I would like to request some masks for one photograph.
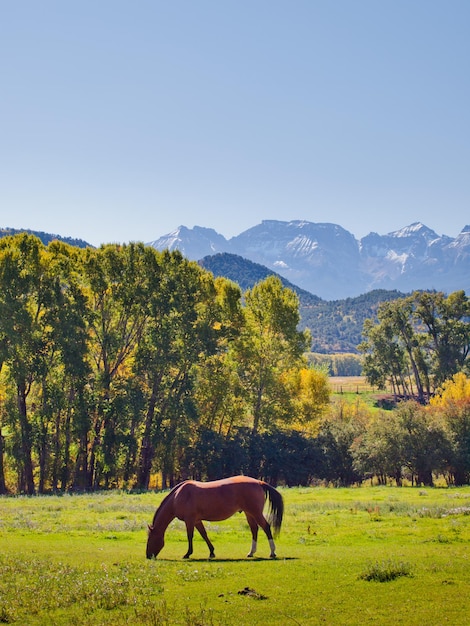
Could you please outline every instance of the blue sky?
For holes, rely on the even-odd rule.
[[[372,231],[384,234],[420,220],[439,234],[457,235],[470,220],[470,2],[466,0],[138,0],[22,1],[0,0],[0,226],[33,229],[84,239],[94,245],[114,241],[151,241],[181,225],[210,227],[229,238],[267,219],[339,223],[359,238]]]

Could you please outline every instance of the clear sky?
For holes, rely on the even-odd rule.
[[[229,238],[267,219],[339,223],[359,238],[373,231],[383,234],[420,220],[439,234],[457,235],[470,220],[470,0],[1,0],[0,1],[0,227],[26,228],[84,239],[92,244],[154,240],[181,225],[210,227]]]

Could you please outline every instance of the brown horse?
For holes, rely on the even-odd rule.
[[[183,558],[189,558],[193,551],[193,543],[194,527],[198,530],[209,548],[209,558],[215,558],[214,547],[208,537],[202,521],[220,521],[228,518],[237,512],[244,512],[252,533],[252,546],[248,557],[252,557],[257,549],[258,525],[264,530],[270,544],[271,558],[276,558],[275,549],[271,527],[273,525],[275,536],[279,531],[281,526],[284,506],[281,494],[273,487],[263,481],[244,476],[237,476],[216,481],[202,482],[187,480],[174,487],[164,499],[155,513],[152,524],[149,528],[146,554],[148,558],[156,557],[164,546],[164,534],[169,524],[175,517],[185,522],[188,540],[188,550]],[[270,500],[269,523],[264,516],[263,511],[266,498]]]

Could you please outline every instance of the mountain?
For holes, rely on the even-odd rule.
[[[301,221],[289,221],[266,220],[228,240],[212,229],[197,227],[190,229],[183,226],[149,244],[160,250],[177,248],[190,259],[197,260],[219,253],[230,253],[262,265],[303,289],[324,299],[333,300],[355,297],[373,290],[393,290],[408,292],[418,289],[434,289],[448,293],[461,289],[470,291],[470,226],[466,226],[456,238],[437,234],[422,223],[414,223],[402,229],[383,235],[371,233],[358,241],[349,231],[336,224]]]
[[[92,246],[83,240],[51,234],[40,231],[35,231],[27,229],[0,228],[0,238],[11,236],[22,233],[26,233],[35,236],[41,240],[43,244],[47,246],[51,241],[58,240],[73,246],[81,248],[92,247]]]
[[[228,243],[224,236],[219,234],[213,229],[195,226],[192,230],[184,226],[180,226],[179,228],[153,242],[147,244],[159,250],[168,249],[169,251],[178,250],[186,257],[192,260],[199,260],[206,256],[222,252],[227,251]]]

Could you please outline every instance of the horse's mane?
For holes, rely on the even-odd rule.
[[[155,512],[152,523],[152,526],[154,526],[158,515],[160,511],[171,497],[173,496],[175,491],[186,481],[182,481],[172,488],[162,501],[159,506]]]

